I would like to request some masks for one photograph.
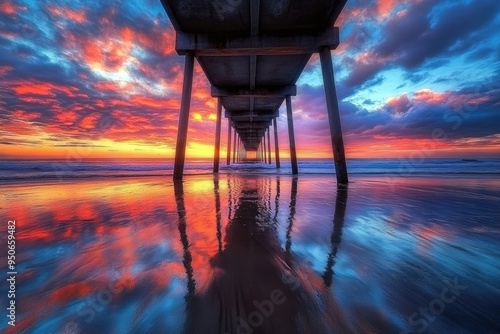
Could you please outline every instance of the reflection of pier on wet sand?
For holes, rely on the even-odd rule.
[[[194,58],[198,61],[210,83],[212,96],[218,98],[214,166],[214,173],[219,171],[222,107],[228,120],[227,165],[234,161],[247,159],[272,163],[270,126],[274,128],[275,159],[276,167],[280,168],[277,128],[278,109],[286,99],[286,104],[292,173],[297,174],[298,168],[293,125],[291,96],[296,95],[296,82],[313,53],[319,53],[324,83],[328,116],[338,184],[346,184],[348,180],[339,110],[335,87],[331,53],[339,44],[339,30],[333,26],[347,0],[271,1],[249,0],[227,1],[223,0],[207,1],[196,0],[186,1],[161,0],[176,31],[176,52],[185,56],[184,77],[174,169],[173,180],[180,180],[183,176],[193,74]]]
[[[350,326],[341,312],[328,288],[331,284],[335,256],[340,243],[347,199],[347,188],[338,189],[334,217],[331,251],[326,261],[326,268],[322,279],[303,263],[299,261],[291,254],[293,225],[297,195],[297,178],[292,179],[289,215],[287,221],[286,247],[281,247],[277,233],[280,195],[280,178],[276,182],[274,213],[271,208],[271,183],[259,178],[239,179],[238,190],[228,196],[229,221],[226,227],[224,242],[221,238],[219,180],[215,177],[214,188],[216,211],[216,232],[218,243],[218,251],[209,260],[212,275],[203,288],[197,287],[186,227],[186,217],[183,186],[182,182],[175,182],[175,190],[180,238],[184,250],[183,261],[187,276],[186,319],[184,329],[184,333],[269,333],[273,332],[288,333],[351,333]]]
[[[197,332],[199,325],[205,325],[201,333],[214,333],[249,328],[255,333],[282,333],[294,325],[299,329],[311,324],[311,333],[331,333],[324,326],[346,326],[358,333],[383,333],[418,332],[425,324],[429,332],[444,333],[467,332],[496,332],[497,315],[500,242],[496,217],[500,203],[500,181],[496,178],[448,178],[412,177],[395,179],[393,189],[380,177],[356,177],[347,190],[332,188],[330,176],[312,175],[291,176],[226,174],[215,178],[211,175],[188,176],[182,184],[169,182],[162,177],[75,180],[66,182],[8,183],[1,185],[15,200],[0,197],[0,214],[19,220],[19,254],[23,268],[18,277],[20,286],[18,315],[20,320],[13,332],[32,332],[63,333],[68,328],[77,328],[82,333],[166,333]],[[446,309],[430,321],[418,312],[421,307],[439,312],[441,291],[454,281],[461,287],[468,286],[455,299],[446,291]]]

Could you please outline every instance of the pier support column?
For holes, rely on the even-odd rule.
[[[261,161],[264,162],[265,162],[265,144],[264,139],[262,139],[261,144]]]
[[[279,149],[278,139],[277,122],[275,117],[273,120],[274,133],[275,151],[275,156],[276,168],[280,168],[280,164]]]
[[[287,113],[288,129],[289,134],[290,152],[291,160],[292,174],[297,176],[298,172],[298,168],[296,152],[296,148],[294,134],[294,129],[293,125],[292,112],[291,97],[288,95],[286,98]]]
[[[240,144],[241,140],[238,136],[238,139],[236,153],[236,162],[239,163],[240,161]]]
[[[242,150],[243,144],[241,139],[241,137],[239,141],[238,162],[240,163],[242,159]]]
[[[266,135],[264,132],[262,144],[263,144],[263,162],[266,163],[267,163],[267,152],[266,139]]]
[[[268,163],[271,164],[271,147],[270,134],[270,130],[268,126],[267,132],[267,136],[268,150]]]
[[[268,141],[266,137],[266,133],[264,133],[264,141],[265,157],[265,163],[268,163],[268,152],[269,146]]]
[[[262,140],[262,146],[263,162],[266,163],[267,163],[267,159],[266,146],[266,137],[264,132]]]
[[[230,165],[231,151],[231,132],[232,130],[231,125],[231,121],[232,120],[228,119],[228,133],[227,150],[227,163],[225,163],[229,166]]]
[[[192,52],[187,52],[185,56],[184,76],[183,81],[183,87],[179,120],[174,166],[173,177],[174,180],[182,180],[185,160],[185,153],[187,141],[187,136],[189,116],[190,104],[192,88],[194,60],[194,56]]]
[[[214,150],[214,158],[213,173],[218,173],[219,169],[220,157],[220,153],[221,131],[221,118],[222,106],[221,99],[219,96],[217,104],[217,110],[216,131],[216,138]]]
[[[244,147],[244,145],[242,140],[240,137],[240,147],[239,160],[240,164],[244,159],[245,152]]]
[[[320,56],[326,99],[331,137],[335,166],[337,182],[339,184],[348,184],[348,176],[346,164],[343,139],[339,111],[338,102],[335,85],[333,67],[330,49],[329,47],[323,47],[320,51]]]
[[[237,151],[236,152],[237,146],[236,148],[237,144],[237,136],[238,136],[236,131],[234,132],[233,147],[233,165],[236,161],[236,153]]]

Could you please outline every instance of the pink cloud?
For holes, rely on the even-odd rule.
[[[76,10],[66,7],[48,6],[48,10],[52,15],[76,22],[80,23],[85,23],[87,20],[87,16],[85,11],[83,10]]]
[[[407,94],[404,94],[400,96],[387,99],[386,104],[394,113],[399,114],[404,114],[408,112],[411,108],[413,104],[412,103],[408,97]]]

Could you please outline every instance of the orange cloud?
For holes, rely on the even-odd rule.
[[[15,5],[11,3],[11,2],[7,0],[2,3],[0,3],[0,12],[4,13],[8,15],[12,15],[19,11],[24,10],[26,10],[26,7],[22,6]]]
[[[114,35],[113,31],[107,32],[101,36],[79,36],[65,30],[64,35],[65,39],[64,46],[69,52],[69,57],[76,61],[82,62],[94,70],[103,70],[115,73],[123,69],[127,62],[134,63],[138,61],[131,55],[133,46],[132,40],[124,40],[118,35]]]
[[[98,46],[97,44],[90,42],[83,44],[83,54],[82,54],[87,63],[98,63],[102,61],[103,57],[101,50]]]
[[[377,12],[379,16],[383,18],[389,15],[394,7],[395,7],[395,5],[399,3],[395,0],[379,0],[377,3]]]
[[[80,123],[80,126],[86,129],[93,129],[95,126],[97,119],[98,121],[99,115],[95,113],[93,114],[92,114],[83,118]]]
[[[65,93],[68,97],[87,96],[84,94],[78,94],[80,90],[76,87],[70,86],[66,86],[50,83],[41,82],[25,81],[20,81],[13,84],[13,90],[16,95],[39,95],[55,97],[55,92],[57,91]]]
[[[132,50],[137,47],[156,52],[164,56],[169,55],[174,53],[175,35],[171,29],[166,30],[162,27],[156,27],[147,33],[137,31],[130,27],[124,27],[118,28],[110,24],[109,19],[101,22],[104,33],[96,39],[95,36],[91,38],[76,36],[68,32],[65,33],[65,47],[73,51],[72,57],[85,63],[93,69],[102,69],[111,72],[116,72],[123,68],[127,63],[131,63],[139,67],[140,65],[136,58],[132,56]]]
[[[87,18],[86,17],[86,12],[83,10],[74,10],[70,8],[64,7],[49,6],[48,11],[52,14],[75,22],[82,23],[86,22]]]
[[[129,56],[131,50],[131,46],[119,41],[111,39],[94,42],[96,41],[87,40],[83,48],[83,57],[85,62],[91,67],[100,67],[108,71],[118,71],[130,57]]]
[[[52,302],[66,303],[71,300],[83,297],[87,295],[92,291],[93,291],[91,287],[87,284],[78,282],[79,283],[70,283],[60,287],[51,294],[49,298]]]
[[[155,51],[161,55],[166,56],[174,53],[174,43],[175,45],[174,37],[175,35],[171,29],[165,31],[163,30],[156,30],[151,34],[136,33],[135,36],[141,45],[147,49]]]
[[[18,95],[28,94],[43,95],[47,95],[54,96],[51,86],[43,83],[38,84],[32,83],[29,83],[25,84],[20,84],[18,85],[13,88],[14,92]]]
[[[163,101],[159,100],[146,96],[142,96],[136,95],[138,96],[133,96],[130,100],[134,105],[160,109],[161,108],[165,108],[165,104]]]
[[[50,98],[47,96],[42,97],[24,96],[20,96],[19,99],[23,102],[29,104],[49,105],[53,104],[55,101],[55,99]]]
[[[77,114],[73,111],[68,111],[70,110],[66,111],[60,112],[56,114],[56,118],[60,123],[65,125],[69,125],[73,124],[77,117]]]
[[[450,93],[438,93],[433,91],[429,89],[422,89],[414,93],[414,100],[418,102],[420,102],[432,104],[441,104],[445,102],[450,97]]]
[[[28,112],[21,110],[15,110],[12,114],[13,117],[17,119],[20,119],[26,121],[31,121],[39,117],[40,115],[40,113],[34,112]]]

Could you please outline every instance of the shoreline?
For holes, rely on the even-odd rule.
[[[238,309],[230,292],[248,292],[243,299],[252,308],[252,300],[265,301],[275,289],[280,289],[286,297],[282,310],[296,309],[305,317],[314,317],[314,310],[323,306],[329,315],[337,308],[342,320],[355,319],[366,328],[383,326],[388,334],[408,330],[408,320],[414,312],[439,296],[445,278],[473,288],[463,291],[455,303],[446,304],[446,310],[432,326],[439,332],[453,332],[458,329],[481,328],[486,332],[489,328],[482,320],[494,318],[493,306],[498,299],[491,287],[498,279],[499,230],[496,223],[500,198],[500,178],[466,175],[462,177],[408,176],[395,178],[393,184],[379,175],[352,175],[349,187],[338,190],[333,174],[307,174],[289,175],[223,173],[215,176],[209,173],[204,175],[186,175],[183,182],[176,183],[164,176],[77,179],[67,180],[12,182],[4,187],[4,196],[0,199],[2,215],[18,222],[17,237],[19,241],[19,287],[29,284],[30,289],[20,289],[16,323],[22,331],[43,327],[57,332],[71,321],[85,332],[91,332],[93,326],[134,325],[129,316],[129,310],[135,310],[140,318],[161,314],[166,316],[155,318],[160,327],[174,332],[202,313],[211,318],[215,309],[228,314]],[[112,305],[113,312],[97,312],[90,324],[70,306],[85,307],[87,299],[110,296],[110,304],[97,305],[103,310]],[[283,285],[282,274],[291,275],[298,287]],[[463,317],[463,309],[484,304],[467,317]],[[199,307],[190,307],[187,298],[201,302]],[[109,290],[114,283],[121,284],[122,290]],[[276,324],[286,325],[286,321],[276,316]],[[307,290],[321,292],[321,299],[316,293],[304,294]],[[263,268],[274,275],[261,275]],[[39,300],[38,295],[48,295],[46,300]],[[215,295],[225,297],[223,304]]]

